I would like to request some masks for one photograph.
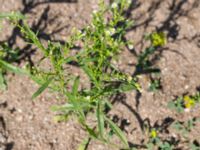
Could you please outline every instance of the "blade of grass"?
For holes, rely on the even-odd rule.
[[[72,92],[66,92],[66,96],[68,97],[68,101],[74,106],[74,113],[75,111],[78,115],[79,120],[81,123],[85,122],[85,116],[84,111],[81,106],[79,98],[77,94],[75,95],[74,96],[73,90],[72,88]],[[76,89],[76,85],[75,85],[77,81],[75,79],[74,83],[73,88]]]
[[[73,110],[74,108],[75,107],[71,104],[67,103],[62,106],[59,106],[55,105],[51,107],[51,110],[55,112],[56,111],[64,111]]]
[[[78,87],[80,82],[80,78],[78,77],[76,77],[74,81],[73,87],[72,90],[72,94],[75,96],[76,95],[78,91]]]
[[[51,83],[52,79],[47,80],[42,86],[41,84],[41,87],[32,95],[32,99],[34,99],[38,96],[47,88],[50,83]]]
[[[84,125],[90,136],[95,139],[98,139],[98,137],[94,130],[89,127],[89,126],[85,124],[86,125]]]
[[[86,138],[85,138],[79,146],[77,150],[86,150],[89,143],[90,142],[90,138],[88,137]]]
[[[97,114],[98,128],[99,130],[100,136],[103,140],[104,136],[104,116],[102,110],[102,105],[100,100],[98,101]]]
[[[7,86],[6,85],[6,81],[5,80],[2,72],[0,72],[0,89],[2,90],[6,90]]]
[[[18,12],[14,12],[10,13],[0,13],[0,19],[8,18],[8,19],[12,20],[16,20],[17,21],[21,19],[23,19],[21,20],[25,19],[25,16]]]
[[[23,69],[19,68],[8,63],[6,61],[0,60],[0,66],[7,70],[17,74],[27,74],[27,72]]]
[[[97,87],[99,87],[99,85],[94,75],[93,76],[93,72],[86,66],[82,66],[83,69],[90,79],[95,85]]]
[[[114,122],[109,119],[110,118],[105,117],[105,119],[110,126],[110,127],[114,132],[121,140],[126,147],[129,148],[129,145],[127,140],[124,134],[121,130]]]

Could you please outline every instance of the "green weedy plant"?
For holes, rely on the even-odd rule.
[[[198,142],[196,141],[194,141],[194,142],[190,144],[190,149],[193,150],[200,150],[200,146]]]
[[[184,138],[187,138],[188,135],[198,122],[200,122],[200,118],[194,118],[190,119],[184,122],[178,121],[174,122],[172,125],[172,127],[176,129],[181,135],[183,135]]]
[[[191,140],[188,136],[188,135],[195,126],[196,126],[198,122],[199,124],[200,118],[195,118],[195,117],[193,118],[188,120],[184,122],[179,121],[175,121],[174,123],[169,126],[173,128],[179,133],[181,138],[182,136],[185,140],[186,141],[178,140],[173,142],[161,137],[160,135],[162,134],[162,129],[160,128],[152,128],[147,126],[146,128],[149,138],[149,139],[146,145],[146,148],[149,150],[159,149],[160,150],[171,150],[176,149],[178,145],[182,143],[185,144],[185,143],[189,144],[191,141]],[[193,147],[193,149],[197,148],[196,150],[198,150],[198,146],[193,143],[194,144],[190,144],[191,150]]]
[[[152,150],[156,149],[163,150],[173,150],[175,147],[175,145],[170,142],[171,141],[164,139],[166,138],[161,137],[161,136],[163,132],[163,127],[161,126],[156,126],[158,125],[151,126],[149,122],[147,121],[148,122],[144,122],[143,127],[144,125],[144,131],[146,132],[144,132],[147,137],[147,142],[145,142],[144,147],[145,145],[145,149]]]
[[[136,66],[137,72],[139,73],[144,72],[155,73],[159,73],[160,71],[160,69],[154,68],[152,65],[150,58],[156,51],[158,47],[164,46],[166,43],[166,37],[164,33],[162,32],[156,33],[158,32],[153,32],[152,34],[146,35],[145,39],[151,41],[151,45],[144,50],[144,51],[139,54],[138,58],[138,62]]]
[[[76,116],[81,124],[88,133],[90,138],[86,138],[80,146],[79,150],[85,149],[90,139],[95,139],[118,147],[118,145],[112,143],[109,137],[109,131],[112,131],[121,141],[124,145],[124,148],[129,148],[128,142],[124,134],[116,124],[107,116],[106,111],[107,107],[111,110],[112,106],[109,101],[112,96],[118,93],[133,90],[140,90],[140,86],[136,82],[136,80],[129,75],[123,73],[115,66],[111,63],[113,59],[117,59],[117,56],[128,42],[123,41],[123,37],[126,33],[126,29],[132,25],[132,22],[128,20],[123,16],[123,12],[129,7],[130,1],[124,0],[115,0],[111,6],[106,6],[103,0],[101,0],[99,5],[100,7],[99,11],[94,12],[93,15],[91,24],[79,31],[79,30],[74,31],[74,33],[64,45],[57,43],[53,43],[49,41],[47,47],[44,46],[37,37],[37,33],[35,33],[31,30],[21,14],[12,13],[0,15],[0,18],[6,18],[11,21],[14,25],[18,27],[25,37],[28,43],[32,44],[42,51],[44,56],[34,67],[27,67],[28,72],[21,69],[18,70],[27,74],[41,86],[33,95],[32,98],[35,98],[43,92],[47,88],[60,93],[64,96],[66,100],[65,104],[51,107],[53,111],[59,112],[60,115],[55,117],[59,121],[67,120],[69,117]],[[88,77],[90,82],[90,87],[86,89],[80,89],[80,83],[81,77],[74,75],[73,72],[68,72],[66,65],[73,62],[83,70]],[[92,116],[96,118],[96,124],[91,126],[87,122],[87,115],[90,111]],[[75,48],[76,43],[81,43],[81,50],[74,54],[69,53]],[[42,68],[41,63],[46,60],[50,62],[50,69]],[[5,62],[0,63],[5,69],[9,64]],[[104,16],[107,14],[111,15],[109,19]],[[19,19],[23,20],[23,24],[19,24]]]
[[[159,136],[160,129],[159,128],[157,129],[154,128],[150,129],[147,128],[148,133],[149,137],[149,139],[146,145],[146,148],[149,150],[159,149],[160,150],[172,150],[174,149],[174,145],[173,145],[169,142],[168,141],[163,139],[160,137]]]
[[[194,128],[197,124],[198,123],[200,122],[200,118],[197,118],[195,117],[186,121],[177,121],[172,124],[172,126],[175,130],[176,128],[176,130],[180,136],[181,137],[183,138],[181,142],[181,143],[185,143],[189,144],[187,145],[189,149],[195,150],[199,150],[200,148],[198,142],[197,143],[193,142],[192,141],[190,137],[189,138],[189,134]],[[193,141],[197,141],[199,140],[195,140]]]
[[[191,109],[197,105],[199,102],[200,104],[200,92],[195,93],[197,94],[191,95],[179,96],[178,98],[174,100],[169,102],[168,105],[169,108],[175,110],[180,113],[184,113],[182,112],[187,111]]]
[[[155,92],[161,88],[161,83],[160,79],[153,79],[150,84],[149,89],[149,91]]]
[[[26,71],[17,67],[16,67],[10,64],[16,62],[19,58],[18,49],[13,50],[6,44],[8,43],[3,43],[1,44],[0,45],[0,89],[2,90],[6,90],[7,88],[7,84],[5,76],[8,70],[9,71],[18,74],[26,74]],[[0,16],[0,21],[5,18],[9,18],[7,19],[12,20],[12,23],[15,24],[17,23],[19,19],[25,19],[23,18],[25,17],[18,13],[1,13]]]
[[[153,33],[146,35],[145,38],[146,40],[150,40],[151,44],[145,50],[140,53],[138,57],[138,61],[136,67],[136,73],[134,74],[139,74],[148,73],[149,76],[151,81],[149,87],[149,91],[154,92],[162,88],[160,79],[159,74],[160,76],[160,69],[155,67],[152,61],[155,59],[154,56],[156,52],[157,52],[159,47],[161,47],[165,45],[167,40],[166,37],[166,35],[162,32],[153,32]]]
[[[18,51],[17,49],[15,50],[10,49],[8,45],[5,43],[4,43],[0,45],[0,89],[2,90],[6,90],[7,88],[7,84],[5,75],[7,74],[7,71],[10,71],[14,73],[23,73],[21,72],[23,71],[18,68],[9,64],[16,62],[18,60],[19,54],[18,56]]]

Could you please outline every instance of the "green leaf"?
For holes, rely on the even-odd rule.
[[[120,93],[121,92],[124,92],[129,91],[133,89],[136,89],[136,86],[132,84],[121,84],[119,88]]]
[[[56,106],[58,105],[51,106],[51,110],[55,112],[56,111],[62,111],[73,110],[74,108],[75,107],[71,104],[67,103],[61,106]]]
[[[18,12],[13,12],[9,13],[0,13],[0,19],[9,18],[7,19],[13,20],[17,20],[17,21],[21,19],[23,19],[21,20],[25,19],[25,16]]]
[[[76,77],[74,81],[73,88],[72,87],[72,92],[74,96],[76,95],[78,91],[78,87],[80,82],[80,78],[78,77]]]
[[[83,69],[90,79],[95,85],[97,87],[99,87],[99,85],[96,79],[94,74],[93,73],[91,69],[89,69],[86,65],[81,67],[83,68]]]
[[[128,149],[129,147],[129,145],[127,140],[124,134],[121,130],[114,122],[109,119],[110,118],[105,117],[105,119],[110,126],[111,128],[114,132],[121,140]]]
[[[23,34],[25,35],[26,39],[30,40],[29,43],[35,45],[33,46],[37,46],[41,51],[42,49],[42,51],[44,54],[45,55],[47,56],[47,54],[48,56],[47,51],[43,45],[40,41],[38,37],[37,38],[37,34],[32,31],[29,26],[25,21],[23,25],[24,26],[19,26],[20,29]]]
[[[0,60],[0,66],[7,70],[17,74],[27,74],[27,72],[23,69],[19,68],[8,63],[6,61]]]
[[[38,96],[47,88],[50,83],[51,83],[52,79],[50,79],[46,81],[36,92],[32,95],[32,99],[34,99]]]
[[[190,145],[191,150],[200,150],[200,146],[196,145],[193,143]]]
[[[7,87],[5,79],[2,72],[0,72],[0,89],[2,90],[6,90]]]
[[[102,111],[102,105],[100,99],[98,102],[97,113],[97,115],[98,127],[101,138],[104,138],[104,115]]]
[[[77,86],[79,81],[76,79],[75,79],[72,91],[72,93],[70,92],[66,92],[66,96],[68,97],[68,101],[72,104],[74,108],[73,111],[76,112],[80,122],[81,123],[85,121],[85,116],[84,111],[82,107],[84,105],[82,105],[77,93],[74,95],[74,92],[78,90]]]
[[[86,150],[87,148],[88,143],[90,142],[90,138],[86,138],[86,140],[85,138],[79,146],[77,150]]]
[[[56,115],[58,116],[54,116],[53,120],[56,122],[58,122],[67,121],[68,117],[68,115]]]
[[[107,100],[105,100],[105,105],[110,109],[112,109],[113,108],[112,103]]]
[[[116,91],[119,92],[117,91],[121,92],[125,92],[135,89],[139,91],[141,91],[140,85],[134,82],[130,83],[124,82],[125,83],[121,83],[121,85],[117,88],[116,88],[112,91]]]
[[[75,60],[75,58],[73,57],[69,57],[67,58],[66,58],[60,61],[59,64],[60,65],[65,63],[66,64],[71,62]]]
[[[169,101],[167,105],[168,108],[171,109],[175,109],[176,107],[174,102],[173,101]]]
[[[98,139],[98,137],[94,130],[89,127],[90,126],[84,125],[87,131],[92,138],[97,139]]]

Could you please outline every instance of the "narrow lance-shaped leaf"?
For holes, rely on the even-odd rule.
[[[76,77],[74,81],[72,92],[74,96],[76,95],[78,91],[78,87],[80,82],[80,78],[78,77]]]
[[[25,16],[18,12],[13,12],[9,13],[0,13],[0,19],[8,18],[8,19],[12,20],[16,20],[17,21],[21,19],[23,19],[21,20],[25,19]]]
[[[68,101],[74,106],[74,110],[73,111],[77,113],[79,118],[79,120],[80,122],[85,120],[85,115],[83,110],[80,104],[80,102],[78,94],[78,93],[79,77],[77,77],[74,82],[72,89],[72,92],[66,92],[66,96],[68,97]]]
[[[56,111],[64,111],[73,110],[74,108],[75,107],[71,104],[67,103],[61,106],[55,105],[54,104],[51,108],[51,110],[55,112]]]
[[[0,59],[0,66],[7,70],[17,74],[27,74],[27,72],[25,70],[18,67],[12,65],[8,63],[7,62]]]
[[[4,78],[3,74],[0,70],[0,89],[2,90],[6,90],[7,86],[6,87],[6,82]]]
[[[90,141],[90,138],[87,138],[83,140],[83,141],[79,146],[77,150],[86,150],[88,145]]]
[[[50,83],[51,83],[52,79],[50,79],[46,81],[36,92],[32,95],[32,99],[34,99],[38,96],[47,88]]]
[[[98,128],[99,129],[100,137],[103,138],[104,136],[104,116],[102,110],[102,105],[100,100],[98,101],[97,114]]]
[[[95,76],[91,70],[86,66],[82,66],[83,69],[90,79],[95,85],[97,87],[99,87],[99,85],[95,77]]]
[[[105,119],[110,126],[111,128],[114,132],[121,140],[128,149],[129,147],[129,145],[127,140],[124,134],[121,130],[114,122],[109,119],[110,118],[105,117]]]
[[[98,139],[98,137],[94,130],[89,127],[90,126],[84,125],[86,130],[87,130],[90,136],[95,139]]]
[[[29,44],[32,44],[36,46],[41,50],[42,50],[42,51],[46,56],[48,55],[46,50],[42,43],[40,42],[39,38],[38,38],[36,33],[33,32],[25,21],[24,22],[22,26],[20,25],[17,26],[19,27],[21,31],[25,36],[28,40],[32,40],[30,41],[31,43]]]

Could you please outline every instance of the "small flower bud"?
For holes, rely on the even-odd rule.
[[[115,34],[115,30],[116,32],[115,28],[111,28],[107,30],[106,29],[105,34],[108,35],[113,36],[111,35]]]
[[[116,8],[118,7],[118,4],[114,2],[113,4],[112,2],[111,8],[115,9]]]
[[[131,50],[135,47],[131,44],[128,44],[128,48]]]
[[[127,0],[127,3],[130,4],[131,4],[132,0]]]
[[[132,77],[129,75],[127,79],[128,82],[131,82],[132,81]]]
[[[93,10],[93,12],[91,13],[96,14],[97,12],[97,10]]]
[[[86,96],[86,100],[90,100],[90,96]]]

